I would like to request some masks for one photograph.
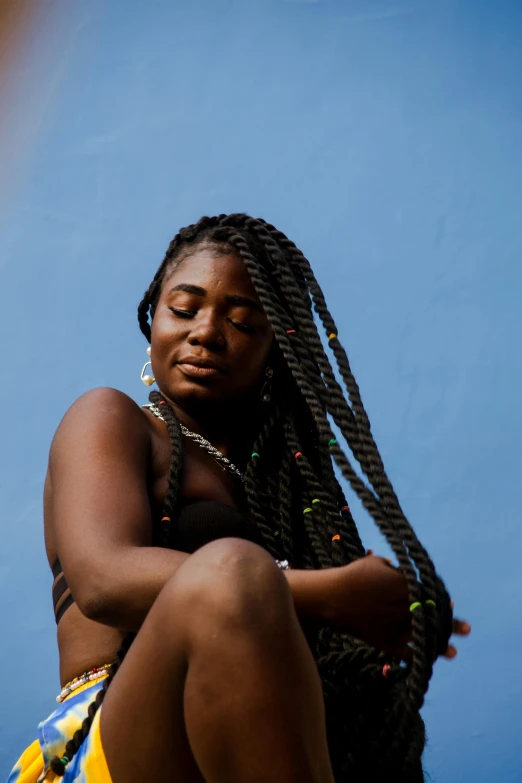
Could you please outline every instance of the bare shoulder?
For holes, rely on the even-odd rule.
[[[108,387],[99,387],[91,390],[80,396],[69,408],[60,422],[51,445],[51,454],[65,442],[84,437],[88,432],[91,438],[93,434],[116,436],[121,445],[128,445],[130,441],[137,445],[144,445],[150,441],[150,429],[147,416],[134,400],[122,391]]]
[[[141,409],[133,399],[123,392],[117,389],[109,387],[98,387],[87,392],[82,395],[72,404],[67,413],[74,410],[79,410],[101,409],[109,410],[114,413],[123,412],[128,415],[133,413],[140,416],[142,412]]]

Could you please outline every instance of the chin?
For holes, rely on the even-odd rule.
[[[254,413],[252,400],[248,391],[244,390],[232,390],[207,386],[200,384],[182,384],[173,388],[170,397],[172,401],[187,409],[193,407],[206,406],[210,409],[214,406],[225,408],[232,406],[238,412],[246,407]]]
[[[171,399],[175,402],[182,404],[203,402],[208,403],[222,404],[231,399],[230,393],[214,384],[208,383],[194,383],[187,382],[183,383],[178,383],[172,388]]]

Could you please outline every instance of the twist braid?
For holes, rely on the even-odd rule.
[[[291,451],[282,438],[281,447],[281,457],[278,474],[278,478],[277,495],[279,499],[279,521],[281,532],[281,543],[283,549],[291,563],[295,562],[296,552],[294,543],[292,511],[292,479],[291,475],[292,467],[292,460]]]
[[[303,514],[306,528],[316,544],[317,552],[320,558],[321,567],[326,568],[332,565],[332,560],[335,565],[342,565],[345,561],[338,556],[332,543],[332,537],[337,533],[339,516],[339,510],[332,501],[331,497],[318,480],[313,471],[309,461],[303,453],[296,461],[300,472],[311,494],[311,504],[307,507],[312,510]],[[289,444],[294,453],[300,453],[300,448],[293,420],[289,419],[285,424],[285,433]],[[359,554],[358,549],[353,548],[351,560],[356,559]],[[319,526],[313,517],[320,517],[325,524]]]
[[[369,461],[369,465],[375,467],[369,469],[384,488],[383,494],[389,503],[400,509],[400,504],[387,476],[379,453],[372,435],[370,423],[362,402],[358,385],[352,373],[346,352],[337,337],[337,327],[327,308],[323,293],[315,277],[308,261],[302,253],[284,234],[266,223],[266,228],[271,230],[271,236],[277,236],[282,246],[287,248],[296,265],[303,266],[303,274],[310,287],[315,307],[328,334],[336,336],[329,340],[355,412],[355,417],[352,417],[350,428],[355,424],[365,445],[364,451]],[[418,551],[423,557],[428,557],[426,552],[414,535],[409,525],[406,525],[404,532],[410,536],[412,546],[417,547]],[[335,383],[332,388],[336,389],[337,395],[341,391],[339,385]],[[401,509],[401,517],[405,519]]]
[[[346,353],[337,338],[337,327],[327,308],[322,292],[305,257],[290,240],[272,226],[264,225],[274,243],[276,237],[294,260],[294,266],[302,265],[304,278],[309,283],[315,307],[327,332],[332,336],[329,341],[332,348],[355,411],[355,417],[345,404],[339,404],[340,387],[333,377],[329,363],[324,361],[324,353],[315,339],[316,329],[310,331],[315,350],[314,356],[326,378],[337,404],[332,414],[355,455],[385,503],[384,508],[404,537],[409,553],[413,556],[423,584],[425,599],[429,598],[446,610],[449,599],[439,581],[434,581],[432,569],[424,566],[430,563],[429,558],[407,522],[386,474],[379,454],[372,436],[369,421],[361,401],[359,389],[351,371]],[[431,611],[428,618],[426,678],[431,677],[431,663],[446,641],[447,625],[441,640],[436,634],[436,613]]]
[[[161,411],[169,433],[171,446],[171,455],[167,490],[164,499],[162,513],[162,518],[159,524],[158,541],[160,546],[168,546],[170,538],[174,533],[174,513],[176,502],[179,497],[184,453],[182,435],[180,425],[172,409],[166,402],[159,392],[152,391],[149,396],[149,401],[157,406],[161,405]]]

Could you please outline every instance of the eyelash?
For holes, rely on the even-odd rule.
[[[177,316],[183,318],[189,318],[194,316],[195,315],[195,311],[193,311],[179,310],[172,307],[168,308]]]
[[[230,323],[240,331],[250,334],[255,334],[256,330],[252,327],[241,323],[232,321],[231,319],[227,319]],[[168,308],[178,317],[188,319],[193,317],[196,313],[196,311],[181,310],[171,307]]]

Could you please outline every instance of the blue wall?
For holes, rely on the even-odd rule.
[[[142,402],[147,396],[139,380],[146,345],[137,328],[135,308],[177,228],[205,214],[241,210],[268,218],[296,240],[313,262],[345,341],[387,468],[407,513],[443,573],[461,615],[473,622],[473,636],[461,642],[458,660],[438,662],[425,709],[430,741],[425,762],[435,782],[511,783],[522,780],[520,649],[522,645],[521,509],[520,453],[522,418],[520,406],[522,266],[521,262],[522,6],[519,2],[347,0],[124,0],[73,2],[46,3],[38,34],[20,55],[15,71],[18,156],[3,187],[0,246],[4,367],[0,391],[3,416],[0,482],[3,542],[0,554],[2,708],[0,712],[0,780],[35,734],[36,723],[51,711],[58,684],[50,585],[42,538],[41,493],[50,438],[66,408],[81,392],[99,385],[114,385]],[[385,551],[369,519],[356,507],[367,545]],[[12,164],[11,146],[5,142],[0,157]]]

